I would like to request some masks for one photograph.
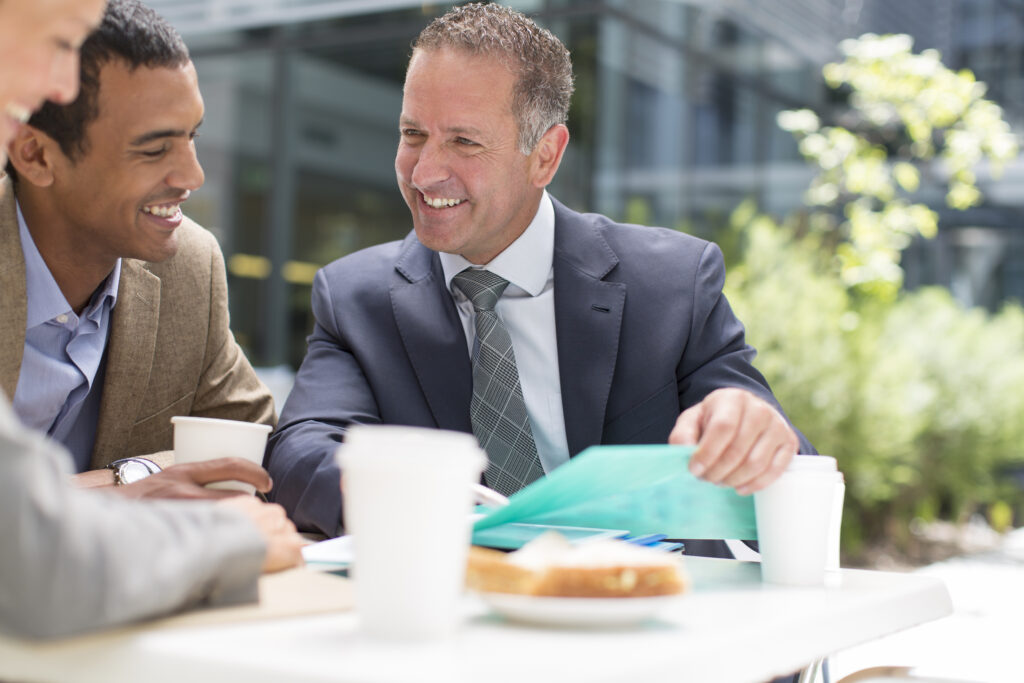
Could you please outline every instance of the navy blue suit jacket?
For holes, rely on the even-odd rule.
[[[741,387],[777,405],[762,375],[750,364],[756,352],[744,342],[744,330],[723,295],[724,265],[718,246],[675,231],[615,223],[600,215],[575,213],[555,201],[554,297],[560,378],[567,440],[572,456],[594,444],[665,443],[679,413],[719,387]],[[316,273],[311,300],[316,322],[304,360],[269,445],[265,464],[274,479],[273,498],[287,509],[299,528],[334,535],[339,524],[341,501],[334,452],[350,423],[381,423],[431,427],[471,432],[469,410],[472,386],[470,354],[455,305],[445,286],[439,257],[410,234],[405,240],[372,247],[339,259]],[[801,452],[814,452],[802,435]]]

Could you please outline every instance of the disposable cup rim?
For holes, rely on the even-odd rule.
[[[814,472],[821,473],[830,473],[839,472],[837,459],[833,456],[808,454],[799,454],[794,457],[789,466],[785,471],[787,474],[792,473]]]
[[[340,444],[335,452],[335,459],[342,471],[361,469],[388,469],[393,471],[396,466],[429,470],[436,470],[442,467],[455,466],[482,472],[486,462],[486,454],[478,447],[471,449],[433,450],[418,458],[405,451],[398,452],[385,450],[354,459],[345,455],[348,445]]]
[[[406,425],[372,424],[364,425],[360,424],[348,427],[342,444],[351,443],[350,439],[354,436],[359,437],[363,435],[373,434],[390,435],[382,438],[393,438],[397,441],[419,440],[430,446],[450,445],[454,443],[464,444],[479,447],[479,443],[473,434],[459,431]]]
[[[269,434],[272,430],[271,425],[240,420],[235,420],[195,416],[174,416],[169,419],[174,426],[180,424],[185,426],[194,425],[207,425],[213,427],[228,427],[235,429],[263,432]]]

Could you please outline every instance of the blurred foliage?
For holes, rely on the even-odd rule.
[[[868,37],[843,43],[846,61],[824,67],[830,85],[848,87],[856,130],[820,124],[811,112],[788,112],[779,122],[800,139],[805,156],[820,169],[807,195],[808,210],[781,223],[758,213],[752,201],[739,206],[719,240],[738,258],[730,267],[725,291],[759,353],[758,363],[791,419],[823,453],[836,455],[848,481],[842,536],[846,558],[856,561],[872,543],[906,548],[913,518],[962,521],[979,510],[988,509],[994,525],[1005,528],[1024,508],[1021,489],[1000,474],[1024,464],[1024,310],[1014,303],[995,314],[962,307],[941,287],[902,292],[899,254],[915,235],[931,236],[938,228],[933,209],[904,195],[916,191],[924,168],[941,159],[947,203],[962,210],[980,201],[971,168],[980,161],[1005,162],[1018,150],[997,106],[981,98],[985,88],[966,72],[954,73],[942,66],[936,53],[912,54],[906,36]]]
[[[1022,505],[1020,490],[997,475],[1007,467],[1024,465],[1024,391],[1024,309],[1010,304],[997,314],[961,307],[944,288],[926,288],[903,294],[891,301],[852,296],[813,234],[798,237],[792,225],[782,225],[751,210],[749,203],[735,212],[732,229],[744,237],[744,261],[731,267],[725,292],[748,331],[748,341],[759,350],[758,364],[790,418],[821,452],[836,456],[847,478],[847,493],[843,531],[844,550],[849,558],[862,554],[866,544],[889,542],[898,548],[908,543],[912,518],[962,520],[983,507],[993,505],[1002,528],[1009,525],[1007,508]]]
[[[982,161],[988,162],[995,173],[1019,152],[1017,142],[998,105],[984,98],[986,87],[969,71],[954,72],[943,65],[938,51],[930,50],[914,55],[909,35],[879,36],[868,34],[858,39],[842,41],[840,48],[846,59],[823,67],[824,80],[833,88],[849,90],[850,109],[842,118],[844,125],[823,125],[818,116],[809,110],[781,112],[777,123],[798,138],[801,153],[818,167],[818,173],[804,197],[810,207],[843,209],[836,219],[843,238],[835,250],[844,283],[868,290],[873,296],[895,297],[903,278],[898,256],[916,235],[935,236],[939,216],[921,201],[912,201],[924,174],[944,181],[946,205],[962,211],[982,201],[973,169]]]

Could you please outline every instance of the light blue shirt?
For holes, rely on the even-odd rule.
[[[553,263],[555,224],[553,203],[544,191],[536,214],[523,234],[484,267],[510,282],[495,307],[495,311],[509,331],[528,415],[543,469],[547,474],[569,459],[561,395],[555,321]],[[456,274],[467,268],[480,268],[457,254],[439,253],[447,288],[454,298],[465,332],[469,349],[474,349],[476,334],[472,302],[450,283]]]
[[[19,206],[17,212],[20,235],[26,270],[27,318],[24,353],[13,403],[14,410],[25,425],[46,434],[65,445],[72,454],[79,472],[88,469],[95,439],[101,396],[106,344],[109,336],[111,313],[116,303],[121,267],[120,258],[111,273],[96,291],[80,317],[72,310],[32,239]]]

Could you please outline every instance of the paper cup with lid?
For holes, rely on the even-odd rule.
[[[762,577],[765,582],[801,586],[821,586],[825,584],[826,570],[838,569],[838,558],[842,505],[845,487],[835,457],[818,455],[797,455],[782,476],[766,488],[754,494]]]

